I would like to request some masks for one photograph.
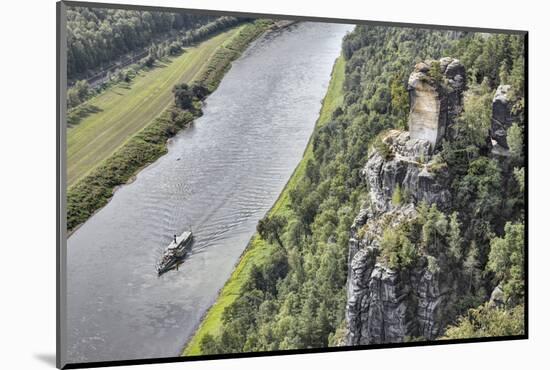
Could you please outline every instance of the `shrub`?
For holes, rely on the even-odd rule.
[[[382,257],[387,261],[389,267],[393,269],[400,269],[410,267],[416,261],[417,253],[416,248],[402,229],[397,229],[385,228],[380,244],[381,252]]]
[[[485,337],[493,337],[517,335],[521,335],[525,333],[524,324],[524,306],[520,305],[508,310],[495,308],[486,304],[474,309],[470,309],[466,315],[460,318],[455,326],[448,327],[443,338],[444,339],[478,338]]]

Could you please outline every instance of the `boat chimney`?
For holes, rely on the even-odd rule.
[[[174,243],[177,243],[177,239],[176,241],[177,236],[178,235],[174,234]]]

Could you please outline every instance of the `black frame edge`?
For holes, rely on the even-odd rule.
[[[393,343],[353,346],[333,347],[295,350],[284,350],[260,352],[251,352],[224,354],[208,355],[181,357],[174,357],[143,359],[123,360],[80,363],[68,363],[62,369],[73,369],[136,365],[170,363],[230,359],[249,358],[292,355],[343,352],[367,350],[380,349],[393,349],[415,347],[419,347],[458,344],[475,344],[516,340],[527,340],[527,335],[523,335],[495,337],[444,340],[420,342]]]
[[[336,18],[313,16],[303,16],[292,14],[278,14],[247,12],[224,10],[215,10],[192,8],[183,8],[143,5],[137,5],[78,1],[66,0],[61,0],[66,6],[75,7],[98,7],[114,9],[155,11],[176,12],[184,12],[206,14],[217,15],[221,16],[226,15],[241,17],[265,18],[291,20],[321,22],[356,24],[367,24],[375,26],[384,26],[413,28],[475,32],[492,33],[517,34],[526,34],[528,30],[500,29],[477,27],[468,27],[434,24],[399,22],[377,21],[371,20],[343,18]]]
[[[524,59],[523,72],[524,86],[525,112],[523,128],[523,137],[524,141],[523,154],[524,152],[523,161],[524,159],[523,167],[525,172],[524,207],[525,214],[524,243],[523,269],[525,278],[525,284],[524,289],[525,295],[524,302],[525,308],[523,313],[524,317],[524,325],[525,337],[529,339],[529,32],[526,32],[524,36],[523,43]]]

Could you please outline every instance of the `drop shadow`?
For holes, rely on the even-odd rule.
[[[34,358],[35,358],[43,363],[51,366],[54,367],[56,366],[56,355],[51,353],[42,353],[38,354],[34,354]]]

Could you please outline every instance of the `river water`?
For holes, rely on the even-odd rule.
[[[257,222],[273,204],[300,160],[317,118],[322,99],[327,89],[334,60],[339,55],[342,37],[352,26],[335,24],[303,23],[266,35],[252,44],[226,75],[219,87],[207,100],[203,116],[171,140],[168,153],[138,174],[135,181],[120,188],[108,204],[68,238],[67,255],[67,298],[68,362],[78,362],[155,358],[177,356],[200,322],[200,318],[213,303],[255,230]],[[191,227],[195,236],[192,252],[180,268],[158,277],[154,267],[172,236]]]

